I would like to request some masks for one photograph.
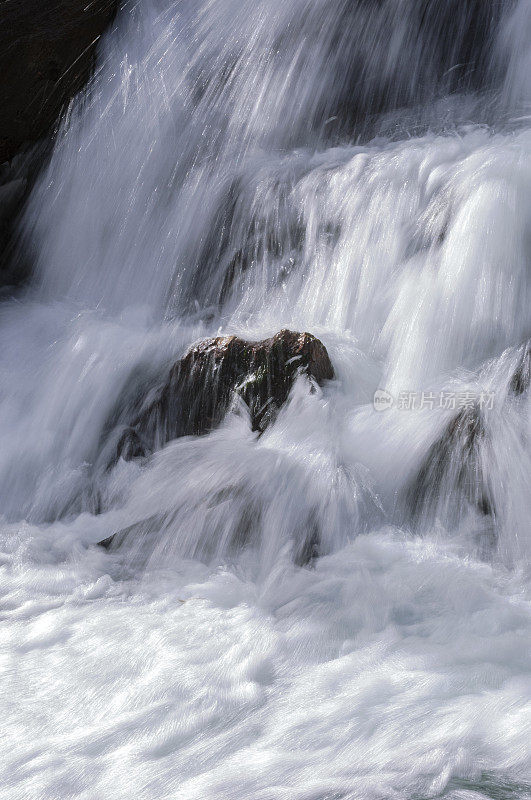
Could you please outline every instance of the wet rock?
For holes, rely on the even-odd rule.
[[[137,458],[144,458],[149,452],[144,443],[135,429],[131,427],[126,427],[117,431],[112,444],[112,451],[110,455],[110,463],[115,463],[121,456],[125,461],[130,461]]]
[[[22,178],[18,178],[8,182],[3,185],[0,185],[0,221],[4,215],[8,215],[12,213],[13,209],[17,206],[24,194],[26,185],[26,181]]]
[[[478,404],[460,410],[447,426],[441,437],[431,446],[418,472],[407,491],[407,505],[416,521],[440,518],[447,522],[456,522],[468,508],[473,507],[480,516],[494,519],[496,515],[491,491],[484,467],[484,450],[488,443],[487,431]]]
[[[260,432],[266,428],[286,400],[297,376],[302,374],[319,384],[335,376],[325,345],[311,334],[282,330],[272,338],[257,342],[249,342],[234,336],[219,337],[205,340],[192,347],[170,370],[167,377],[155,392],[149,390],[148,384],[138,371],[131,377],[132,387],[126,387],[120,402],[129,416],[132,412],[131,397],[138,392],[148,393],[129,425],[123,420],[114,426],[104,450],[108,469],[121,457],[126,460],[146,455],[179,436],[206,434],[219,424],[230,407],[236,394],[247,405],[253,429]],[[235,513],[230,546],[239,549],[249,543],[260,528],[263,511],[258,501],[250,495],[242,501],[243,488],[235,486],[228,492],[215,492],[209,501],[212,507],[230,501]],[[163,515],[146,519],[114,534],[98,544],[108,550],[116,550],[129,538],[148,551],[156,545],[158,532],[169,523]],[[308,565],[319,555],[321,538],[319,525],[312,510],[306,517],[301,509],[300,525],[304,535],[299,536],[293,553],[295,564]],[[215,550],[217,539],[208,525],[208,537],[202,539],[194,556],[208,559],[209,542]]]
[[[11,239],[13,222],[22,207],[26,193],[27,181],[22,177],[15,177],[11,180],[9,175],[6,181],[2,184],[0,179],[0,288],[15,282],[12,276],[12,271],[7,269],[7,265],[10,259],[6,258],[6,253]]]
[[[287,399],[297,375],[304,374],[321,384],[326,380],[333,378],[334,372],[325,346],[311,334],[283,330],[270,339],[257,342],[249,342],[234,336],[229,336],[207,339],[192,347],[184,357],[174,364],[167,378],[157,390],[148,394],[134,413],[129,403],[124,401],[130,415],[128,420],[121,420],[122,439],[118,439],[111,463],[121,457],[127,460],[160,448],[167,442],[180,436],[205,434],[219,425],[237,394],[249,409],[253,430],[263,432]],[[126,397],[131,395],[126,388]]]
[[[527,392],[531,383],[531,341],[523,347],[519,363],[513,376],[510,383],[510,390],[514,395],[519,396]]]
[[[17,221],[44,157],[46,149],[45,145],[35,145],[11,160],[0,165],[0,297],[8,294],[27,277],[29,270],[29,264],[25,255],[17,245],[18,238]]]
[[[26,143],[36,141],[47,134],[56,121],[63,107],[85,84],[92,68],[94,51],[100,37],[112,18],[117,5],[115,0],[51,0],[47,3],[40,0],[4,0],[0,5],[0,162],[10,160]]]
[[[50,149],[51,142],[48,137],[67,103],[86,83],[91,73],[96,44],[114,15],[117,5],[116,0],[49,0],[1,0],[0,5],[0,296],[8,295],[24,282],[31,270],[29,260],[18,246],[17,220],[29,193]]]

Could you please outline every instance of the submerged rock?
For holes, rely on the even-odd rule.
[[[128,387],[117,405],[126,409],[127,418],[118,416],[106,428],[110,433],[105,435],[108,466],[112,466],[120,457],[129,460],[156,450],[173,439],[187,435],[199,435],[207,433],[220,424],[235,396],[240,397],[249,410],[253,430],[263,432],[287,399],[297,375],[303,374],[321,384],[325,380],[333,378],[334,372],[325,346],[311,334],[282,330],[272,338],[257,342],[249,342],[232,335],[204,340],[192,347],[185,356],[174,364],[164,382],[155,391],[149,390],[145,397],[136,398],[136,406],[125,398],[132,395]],[[137,391],[141,386],[135,386],[132,391]]]
[[[437,517],[455,522],[471,507],[482,517],[494,520],[496,515],[491,489],[484,466],[485,455],[484,449],[488,442],[487,430],[478,405],[462,408],[450,422],[440,437],[430,448],[407,492],[407,505],[415,520],[432,520]]]
[[[512,377],[510,384],[510,390],[514,395],[519,396],[527,392],[531,383],[531,342],[528,342],[522,349],[521,357],[515,372]]]

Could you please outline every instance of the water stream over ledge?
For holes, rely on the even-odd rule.
[[[101,45],[94,79],[68,111],[49,164],[24,211],[20,245],[35,267],[26,295],[0,304],[0,549],[2,716],[6,742],[0,799],[165,800],[522,800],[530,796],[530,442],[529,340],[531,336],[531,3],[527,0],[144,0],[125,4]],[[178,438],[148,457],[97,470],[106,423],[132,380],[151,386],[198,340],[223,333],[258,341],[285,329],[311,332],[326,345],[336,376],[320,388],[300,379],[273,424],[259,436],[241,406],[208,436]],[[301,568],[295,554],[316,537],[320,558]],[[96,544],[124,528],[132,531],[121,548],[108,552]]]

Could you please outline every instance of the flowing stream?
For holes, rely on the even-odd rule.
[[[522,800],[531,796],[531,616],[529,591],[531,435],[531,0],[139,0],[124,4],[99,49],[94,78],[69,110],[21,221],[19,251],[32,262],[32,278],[24,294],[0,304],[0,648],[2,743],[1,800]],[[284,328],[313,333],[327,346],[336,377],[319,388],[300,378],[274,423],[259,437],[241,405],[207,436],[177,438],[149,458],[100,466],[107,422],[132,386],[155,384],[194,341],[221,333],[258,341]],[[294,554],[315,538],[320,556],[302,567]],[[106,550],[96,544],[124,528],[131,531],[121,547]]]

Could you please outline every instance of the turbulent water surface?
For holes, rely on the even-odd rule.
[[[27,292],[0,305],[0,492],[2,799],[171,800],[520,800],[530,797],[530,471],[531,201],[531,2],[521,0],[141,0],[124,6],[100,47],[94,79],[72,106],[21,223],[19,252],[34,265]],[[131,385],[152,385],[198,339],[221,332],[259,340],[283,328],[311,332],[325,342],[337,375],[320,389],[301,379],[273,425],[258,437],[240,406],[209,436],[178,438],[150,457],[103,467],[102,449],[110,419]],[[310,541],[318,542],[319,558],[301,567],[294,555]],[[129,528],[123,546],[107,551],[96,543]]]

